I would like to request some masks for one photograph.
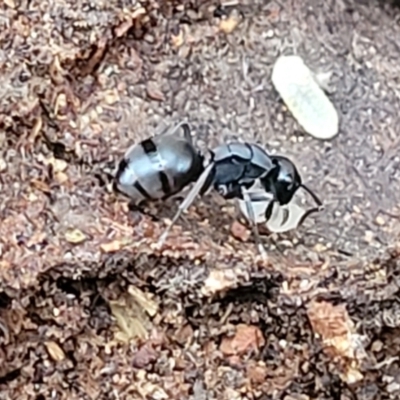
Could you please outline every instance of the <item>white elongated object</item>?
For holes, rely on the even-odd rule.
[[[269,220],[266,222],[265,212],[269,203],[268,201],[260,201],[258,202],[253,202],[252,205],[256,223],[259,224],[264,224],[270,232],[281,233],[289,231],[297,228],[301,220],[307,211],[293,202],[287,205],[282,207],[278,203],[274,203],[272,214]],[[247,221],[251,221],[247,211],[245,201],[238,199],[237,202],[240,212]]]
[[[290,56],[280,56],[277,60],[273,68],[272,77],[272,82],[275,88],[294,117],[307,133],[319,139],[331,139],[339,132],[339,118],[336,110],[332,103],[318,84],[314,78],[312,73],[299,56],[292,55]]]

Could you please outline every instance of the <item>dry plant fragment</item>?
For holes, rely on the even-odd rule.
[[[4,0],[4,3],[9,7],[13,9],[17,8],[16,7],[16,5],[14,1],[14,0]]]
[[[161,101],[165,101],[165,97],[163,93],[157,88],[155,83],[153,82],[149,82],[147,85],[147,89],[146,87],[148,97],[153,100],[163,102]]]
[[[174,337],[175,340],[182,345],[191,341],[193,337],[193,328],[188,324],[181,326],[176,333]]]
[[[132,20],[135,20],[144,15],[147,13],[145,8],[144,7],[140,7],[136,9],[135,9],[131,15],[132,16],[130,16]]]
[[[2,172],[6,171],[7,167],[7,163],[6,162],[4,159],[5,158],[0,158],[0,172]]]
[[[214,295],[214,294],[223,290],[228,289],[233,287],[237,280],[234,271],[230,269],[231,270],[212,270],[206,280],[202,289],[202,293],[207,296]]]
[[[249,238],[251,233],[249,229],[248,229],[243,225],[237,221],[234,221],[231,226],[231,232],[232,236],[241,241],[244,242],[248,241]]]
[[[149,298],[149,296],[139,289],[131,285],[128,289],[128,293],[134,298],[136,302],[142,306],[149,316],[154,317],[158,311],[158,304],[154,301]]]
[[[233,10],[230,14],[228,18],[222,19],[219,24],[219,30],[227,34],[231,33],[235,30],[238,25],[240,21],[240,17],[237,11]]]
[[[125,21],[124,21],[114,29],[114,33],[117,38],[123,37],[129,30],[133,25],[133,21],[131,18]]]
[[[339,127],[339,120],[338,113],[329,99],[320,87],[314,78],[312,73],[299,56],[282,56],[278,58],[273,68],[272,77],[272,82],[278,92],[286,105],[300,125],[311,135],[320,139],[331,139],[338,133]]]
[[[149,338],[148,328],[150,330],[151,323],[148,314],[152,317],[158,312],[158,304],[152,300],[144,293],[140,289],[130,286],[127,293],[117,300],[109,302],[112,314],[116,318],[120,331],[115,334],[116,339],[125,342],[138,338],[144,340]]]
[[[184,36],[183,29],[178,28],[179,30],[177,34],[176,35],[172,34],[171,37],[171,42],[174,47],[177,48],[181,47],[184,43]]]
[[[170,396],[159,386],[151,382],[147,382],[143,384],[138,386],[137,390],[143,400],[144,399],[165,400],[170,399]]]
[[[246,369],[247,375],[250,379],[252,382],[260,384],[264,382],[267,376],[267,369],[264,363],[259,363],[251,362],[246,365]]]
[[[122,342],[129,342],[130,340],[138,338],[144,340],[148,338],[148,332],[142,319],[141,313],[131,309],[122,305],[117,302],[110,302],[111,313],[116,319],[120,331],[115,333],[115,339]]]
[[[345,305],[339,305],[335,306],[330,303],[323,301],[320,302],[314,301],[308,306],[308,316],[315,334],[321,337],[324,347],[325,353],[331,357],[333,361],[338,363],[341,368],[341,378],[349,384],[355,383],[363,378],[362,374],[359,370],[361,359],[365,357],[365,351],[361,344],[359,335],[354,332],[354,325],[349,317]]]
[[[97,47],[96,50],[92,56],[87,60],[86,65],[82,68],[81,72],[83,76],[85,76],[91,74],[97,67],[100,63],[104,56],[107,49],[108,41],[106,38],[101,38],[98,43],[96,47]]]
[[[135,354],[132,362],[134,367],[139,368],[144,368],[150,364],[154,363],[157,359],[157,352],[148,344],[144,344]]]
[[[62,350],[58,344],[53,341],[50,341],[45,343],[46,348],[49,353],[49,354],[54,361],[61,361],[65,359],[65,355],[63,350]]]
[[[114,240],[114,241],[106,243],[100,245],[100,249],[105,253],[110,253],[118,251],[123,247],[123,243],[119,240]]]
[[[83,232],[78,229],[74,229],[70,230],[65,233],[65,238],[68,242],[73,244],[77,244],[81,243],[86,240],[86,236]]]
[[[32,186],[40,191],[44,193],[49,194],[51,193],[51,189],[48,184],[42,181],[40,181],[36,179],[32,179],[31,182]]]
[[[241,355],[245,353],[250,350],[257,350],[261,347],[264,346],[265,342],[263,335],[259,328],[255,326],[250,326],[243,324],[238,324],[235,335],[232,337],[225,337],[222,341],[220,346],[220,350],[226,355]]]
[[[120,250],[126,246],[132,243],[132,239],[130,238],[120,238],[122,239],[117,239],[100,245],[100,249],[105,253],[111,253],[116,252]]]

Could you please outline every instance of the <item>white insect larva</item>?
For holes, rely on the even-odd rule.
[[[338,133],[339,127],[339,120],[338,113],[329,99],[314,78],[312,73],[301,58],[292,54],[291,56],[282,56],[278,58],[273,68],[272,77],[272,82],[275,88],[294,117],[307,133],[319,139],[331,139]]]

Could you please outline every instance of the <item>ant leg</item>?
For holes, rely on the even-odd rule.
[[[305,212],[298,223],[297,227],[299,227],[303,224],[305,220],[310,214],[315,213],[321,211],[321,206],[317,207],[315,207],[310,209]]]
[[[192,138],[190,134],[190,127],[189,123],[185,121],[182,121],[173,126],[167,126],[161,129],[159,133],[156,133],[156,136],[170,135],[174,135],[182,126],[183,130],[183,134],[184,138],[192,143]]]
[[[261,242],[257,225],[252,204],[251,196],[250,195],[246,190],[242,190],[243,198],[245,202],[246,206],[247,213],[251,222],[253,232],[258,250],[261,254],[262,258],[267,259],[267,254],[265,249]]]
[[[183,135],[186,140],[191,144],[193,144],[193,139],[190,132],[190,125],[188,123],[184,122],[183,122],[178,126],[181,126],[183,130]]]
[[[172,227],[176,222],[180,216],[182,212],[186,211],[191,205],[196,197],[202,189],[211,171],[214,166],[214,163],[210,163],[205,169],[198,180],[188,194],[184,200],[180,205],[176,213],[173,218],[171,223],[160,237],[158,241],[158,246],[162,247]]]
[[[310,194],[313,199],[318,206],[318,210],[322,210],[323,208],[323,204],[319,198],[316,195],[313,191],[303,184],[302,183],[301,187]]]
[[[265,213],[266,221],[269,221],[270,217],[271,218],[273,210],[273,207],[275,203],[274,200],[271,200],[271,201],[267,207]]]
[[[176,133],[181,127],[183,131],[181,134],[183,133],[183,136],[185,139],[186,140],[192,144],[193,144],[193,139],[191,135],[191,128],[188,122],[184,121],[182,121],[175,126],[173,128],[168,134],[172,135]]]

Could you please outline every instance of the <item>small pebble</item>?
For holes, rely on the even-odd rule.
[[[400,391],[400,384],[396,382],[393,382],[388,385],[387,386],[387,390],[390,394],[391,393],[395,392]]]
[[[231,226],[231,232],[232,236],[239,240],[243,242],[245,242],[249,239],[250,233],[250,232],[245,226],[236,221],[235,220]]]
[[[378,353],[382,351],[383,347],[383,343],[381,341],[377,340],[373,342],[371,348],[372,351]]]
[[[0,172],[4,172],[7,168],[7,164],[5,160],[2,158],[0,158]]]
[[[264,33],[264,37],[269,38],[275,37],[274,36],[274,31],[271,29],[269,30]]]
[[[365,233],[364,240],[368,243],[372,243],[372,242],[374,238],[374,233],[372,231],[368,230],[366,230]]]

